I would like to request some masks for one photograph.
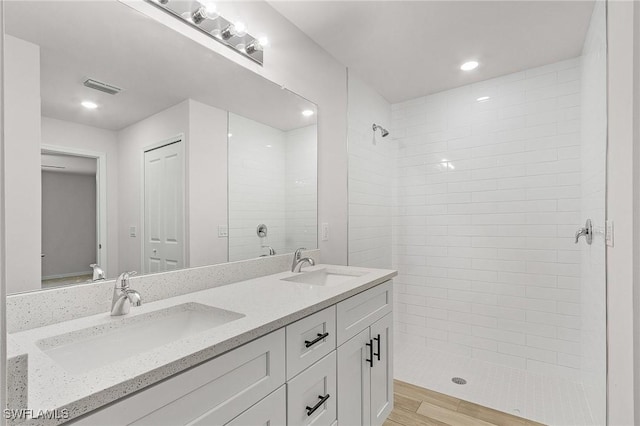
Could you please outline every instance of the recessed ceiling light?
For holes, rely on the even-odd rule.
[[[232,137],[234,135],[232,133],[228,133],[228,137]]]
[[[303,110],[302,113],[303,116],[308,117],[312,116],[315,113],[311,110]]]
[[[460,67],[461,70],[465,71],[469,71],[473,70],[478,67],[479,63],[476,61],[470,61],[463,63]]]
[[[479,102],[483,102],[488,100],[491,98],[488,96],[482,96],[475,99]]]
[[[95,103],[90,101],[84,101],[80,103],[82,106],[88,109],[95,109],[99,106]]]
[[[266,145],[267,148],[271,148],[273,146],[271,145]]]

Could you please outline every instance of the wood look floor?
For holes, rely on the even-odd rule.
[[[416,386],[400,381],[394,380],[395,390],[394,409],[383,426],[510,426],[544,426],[541,424],[505,413]]]

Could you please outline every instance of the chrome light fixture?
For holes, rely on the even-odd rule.
[[[255,40],[246,46],[245,50],[248,54],[252,54],[257,51],[263,51],[266,46],[268,46],[268,39],[265,37],[261,37],[256,40]]]
[[[201,5],[191,16],[193,23],[197,25],[201,23],[207,19],[217,19],[218,15],[215,4],[213,3],[209,3],[205,5]]]
[[[266,37],[257,38],[248,34],[246,25],[239,21],[231,22],[219,14],[215,5],[211,0],[204,0],[196,2],[163,0],[144,0],[147,2],[179,19],[183,22],[250,59],[262,65],[264,56],[264,49],[268,43]]]

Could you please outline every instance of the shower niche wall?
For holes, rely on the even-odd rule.
[[[375,98],[374,92],[353,75],[349,78],[350,265],[363,265],[388,260],[400,273],[395,281],[396,378],[506,412],[548,424],[577,425],[604,424],[606,415],[605,206],[606,150],[606,74],[605,3],[597,1],[595,5],[580,55],[394,104]],[[356,137],[367,122],[384,122],[391,124],[388,138]],[[575,233],[590,217],[596,230],[591,246],[582,239],[576,244]],[[357,215],[364,205],[375,205],[375,221],[364,225]],[[362,241],[376,226],[391,225],[391,235]],[[452,383],[453,376],[465,377],[467,385]]]

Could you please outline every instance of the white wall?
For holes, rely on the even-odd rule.
[[[317,193],[316,170],[317,160],[316,149],[317,127],[314,125],[288,131],[283,131],[235,114],[229,114],[229,131],[232,135],[229,140],[229,261],[253,258],[269,253],[265,246],[270,246],[279,254],[289,253],[300,247],[314,250],[317,246]],[[259,238],[256,231],[258,224],[265,224],[269,230],[266,238]]]
[[[183,134],[185,147],[189,140],[189,104],[187,100],[128,127],[118,132],[118,195],[119,215],[118,219],[119,265],[121,271],[141,271],[142,265],[141,253],[142,247],[142,172],[144,148]],[[135,225],[137,232],[136,237],[130,237],[129,228]]]
[[[634,17],[637,2],[614,1],[607,3],[608,83],[608,145],[607,168],[607,219],[614,222],[615,232],[614,246],[607,248],[607,314],[608,352],[607,356],[608,378],[608,424],[613,426],[637,424],[635,416],[640,417],[640,407],[633,408],[637,392],[634,382],[639,373],[633,342],[638,339],[635,321],[640,317],[636,311],[634,316],[634,299],[638,294],[637,285],[638,275],[634,276],[634,265],[638,264],[638,249],[634,242],[639,228],[638,219],[639,210],[634,210],[634,204],[638,199],[638,183],[632,178],[640,165],[634,162],[638,155],[637,142],[634,138],[634,123],[638,123],[638,111],[634,109],[634,96],[638,97],[638,87],[634,85],[634,74],[640,71],[634,68],[634,56],[638,54],[638,35],[634,30]]]
[[[269,252],[261,246],[268,245],[283,254],[286,236],[285,209],[286,137],[283,131],[234,114],[229,114],[229,131],[232,135],[229,142],[229,261],[235,261],[258,257]],[[266,238],[259,238],[256,229],[259,224],[265,224],[269,230]]]
[[[107,235],[106,239],[107,259],[107,277],[112,278],[117,276],[120,271],[118,262],[118,149],[116,133],[111,131],[42,116],[42,143],[59,147],[90,151],[105,154],[106,158],[107,178],[106,186],[107,196]]]
[[[350,71],[348,86],[349,105],[348,110],[349,191],[349,264],[356,266],[390,268],[392,257],[392,217],[393,193],[395,186],[395,169],[396,141],[393,133],[383,139],[379,131],[373,132],[371,124],[375,123],[389,130],[391,125],[391,105]]]
[[[603,231],[605,226],[606,180],[607,97],[606,90],[606,24],[605,3],[599,0],[594,7],[582,54],[581,104],[581,219],[590,218],[598,231],[591,246],[580,242],[581,260],[581,298],[580,302],[581,316],[581,377],[595,424],[606,424],[606,278],[605,251],[606,247]]]
[[[227,226],[227,112],[189,99],[189,138],[187,146],[188,165],[187,182],[188,187],[189,241],[189,267],[195,267],[228,262],[227,247],[227,238],[218,238],[218,225]]]
[[[227,165],[226,145],[227,123],[225,111],[191,100],[186,100],[178,104],[119,131],[117,136],[119,157],[118,176],[119,217],[118,221],[119,263],[121,271],[141,269],[142,197],[141,193],[143,154],[145,148],[183,134],[186,153],[186,192],[185,203],[186,257],[185,266],[190,267],[227,262],[227,238],[217,238],[218,226],[226,224],[227,187],[226,183]],[[130,237],[130,226],[136,226],[137,237]]]
[[[74,275],[89,274],[92,270],[90,264],[96,263],[96,175],[90,175],[58,172],[42,171],[42,250],[45,256],[42,261],[42,271],[43,279],[64,277]]]
[[[397,330],[403,338],[435,348],[531,371],[578,378],[580,371],[580,257],[572,237],[580,221],[580,59],[572,59],[393,105],[393,131],[398,139],[398,204],[394,251],[398,276],[397,285],[399,308]],[[480,96],[491,96],[490,101],[478,102]]]
[[[208,47],[213,51],[318,104],[318,223],[327,222],[330,226],[330,240],[318,242],[326,263],[347,264],[347,218],[348,214],[347,177],[346,111],[347,105],[346,80],[346,68],[305,34],[263,1],[223,2],[219,4],[219,10],[225,16],[247,22],[250,26],[252,34],[267,34],[271,43],[265,54],[265,66],[260,66],[195,30],[186,26],[165,13],[139,0],[121,0],[125,3],[153,17],[164,24]]]
[[[317,197],[317,125],[312,125],[285,132],[285,192],[286,196],[285,203],[285,221],[286,225],[285,240],[285,252],[291,252],[301,247],[313,249],[318,247],[317,213],[318,202]]]
[[[5,148],[5,158],[10,160],[4,162],[5,183],[5,208],[6,284],[8,293],[27,291],[40,289],[41,273],[41,203],[40,158],[41,131],[40,124],[40,55],[38,46],[5,34],[5,69],[4,94],[5,116],[4,126]]]

